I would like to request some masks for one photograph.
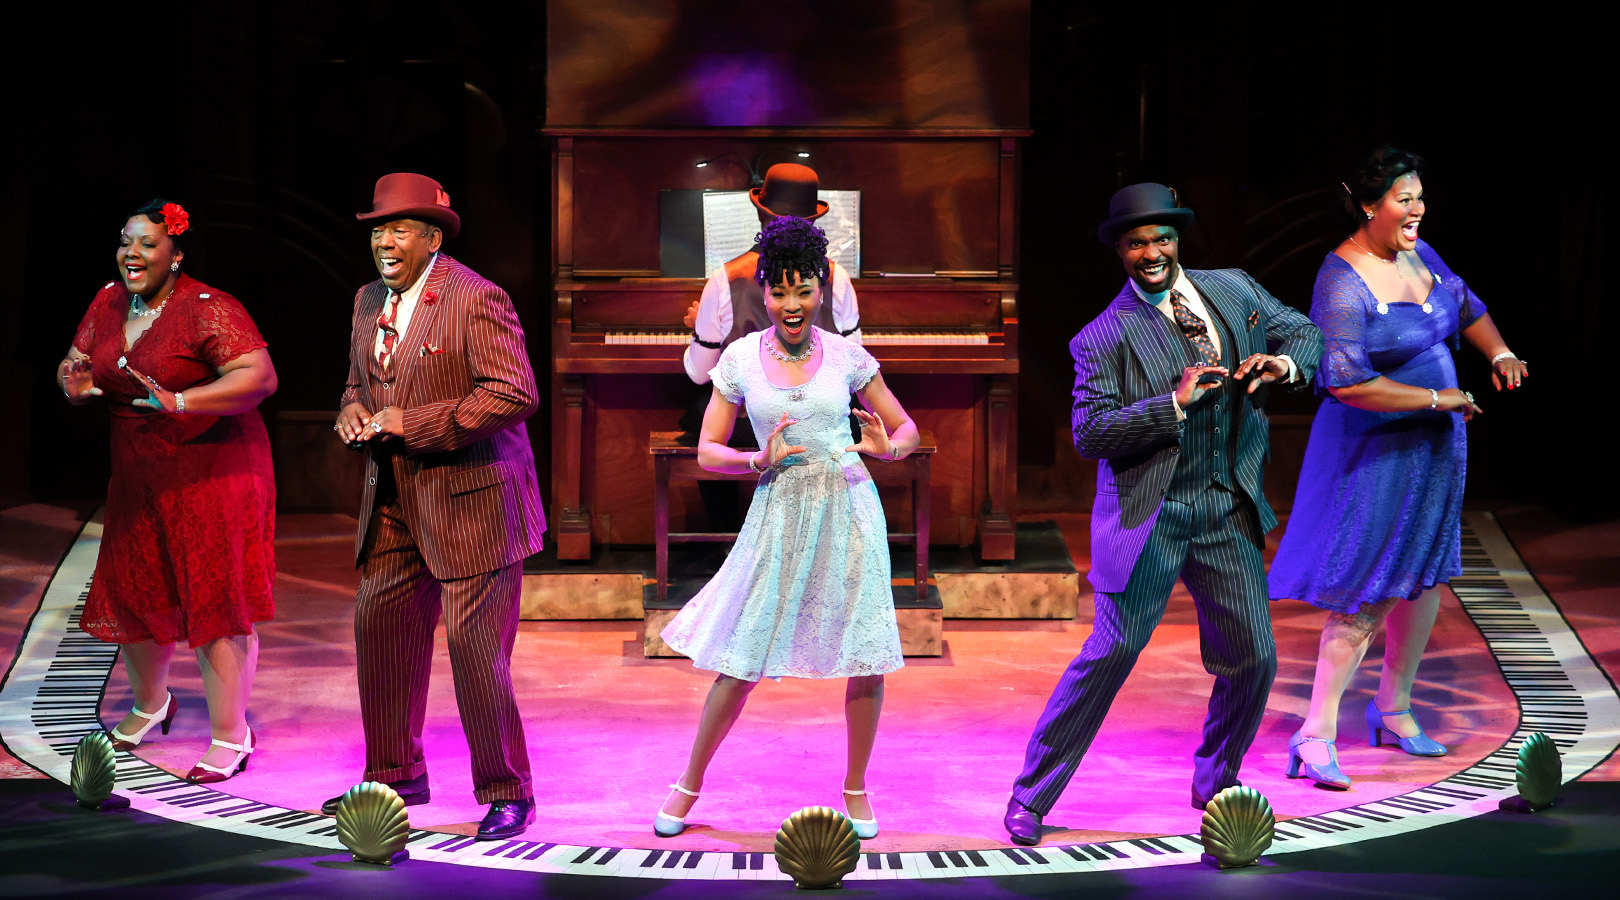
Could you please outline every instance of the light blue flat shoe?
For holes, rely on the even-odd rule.
[[[1413,737],[1402,737],[1384,726],[1383,719],[1388,716],[1411,714],[1411,709],[1383,712],[1376,707],[1376,697],[1369,701],[1365,714],[1365,718],[1369,731],[1369,746],[1378,747],[1382,745],[1383,732],[1388,731],[1406,753],[1423,757],[1438,757],[1447,755],[1447,748],[1426,735],[1420,723],[1413,717],[1413,721],[1419,730],[1419,734]]]
[[[1289,764],[1285,774],[1289,778],[1305,777],[1324,787],[1346,791],[1352,784],[1352,780],[1338,768],[1335,741],[1326,739],[1305,737],[1297,731],[1289,740]],[[1328,747],[1329,760],[1326,764],[1320,765],[1304,761],[1298,749],[1300,745],[1309,742],[1324,743]]]
[[[876,837],[879,832],[879,826],[876,819],[860,819],[848,816],[846,803],[846,817],[853,827],[857,837],[862,840],[868,840]],[[852,790],[844,789],[843,794],[854,796],[865,796],[868,792],[864,790]]]
[[[672,837],[681,834],[686,828],[685,818],[671,816],[660,810],[655,816],[653,830],[656,835],[662,837]],[[695,799],[699,797],[699,793],[686,789],[677,782],[670,785],[672,789]]]

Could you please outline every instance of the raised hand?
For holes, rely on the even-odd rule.
[[[846,447],[844,452],[858,452],[890,461],[893,451],[893,444],[880,417],[875,414],[862,409],[856,409],[852,411],[859,421],[861,430],[861,439],[859,443]]]
[[[1253,371],[1257,376],[1248,386],[1248,392],[1253,393],[1262,384],[1268,384],[1288,375],[1288,364],[1278,357],[1258,353],[1250,356],[1244,360],[1233,374],[1233,379],[1242,379]]]
[[[140,387],[148,392],[148,397],[135,399],[132,403],[133,406],[146,408],[158,412],[174,413],[178,411],[178,403],[175,398],[175,394],[162,388],[155,379],[142,373],[130,366],[125,365],[122,370]]]
[[[1228,369],[1221,366],[1190,366],[1185,368],[1174,393],[1176,403],[1184,410],[1196,402],[1209,390],[1219,386],[1222,382],[1218,377],[1201,384],[1200,379],[1207,375],[1223,376],[1228,374]]]
[[[81,356],[76,359],[64,359],[58,370],[58,379],[67,398],[71,401],[79,401],[103,395],[102,390],[94,386],[91,370],[92,361],[90,356]]]
[[[684,316],[683,321],[686,328],[690,330],[695,330],[695,324],[699,306],[699,301],[693,301]]]
[[[798,420],[790,418],[785,411],[768,439],[764,454],[765,458],[763,467],[773,466],[779,463],[782,459],[795,454],[806,452],[807,448],[803,446],[793,445],[787,445],[783,436],[783,431],[790,425],[797,424]]]

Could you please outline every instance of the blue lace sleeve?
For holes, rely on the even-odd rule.
[[[741,352],[740,348],[746,345],[753,346],[754,342],[748,337],[731,342],[722,353],[718,363],[710,370],[709,374],[713,387],[731,403],[740,403],[743,395],[742,374],[740,370]]]
[[[1363,339],[1371,294],[1352,267],[1336,255],[1329,254],[1319,271],[1312,295],[1311,319],[1323,333],[1324,348],[1317,376],[1317,387],[1322,390],[1356,385],[1378,377],[1379,373],[1370,364]]]
[[[865,387],[878,373],[880,365],[873,355],[862,346],[846,340],[846,351],[849,355],[849,388],[852,393]]]
[[[1464,280],[1455,274],[1426,242],[1419,241],[1417,251],[1432,273],[1441,280],[1457,300],[1459,316],[1459,331],[1466,329],[1488,312],[1485,304],[1473,293]]]

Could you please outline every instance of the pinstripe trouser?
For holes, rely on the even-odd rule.
[[[526,742],[509,674],[519,615],[521,562],[472,577],[441,582],[432,576],[411,536],[396,499],[378,505],[368,537],[355,615],[358,672],[368,780],[391,782],[418,777],[427,771],[422,739],[435,630],[443,608],[458,709],[469,746],[475,799],[479,803],[530,798],[532,791]]]
[[[1263,540],[1252,503],[1224,488],[1211,485],[1189,504],[1167,499],[1123,593],[1096,592],[1093,631],[1061,677],[1028,743],[1024,768],[1015,782],[1013,798],[1040,815],[1048,813],[1071,779],[1116,696],[1163,615],[1176,578],[1181,577],[1194,599],[1199,621],[1203,666],[1215,678],[1201,743],[1194,755],[1193,794],[1206,799],[1236,782],[1241,760],[1256,734],[1277,667],[1261,547]]]

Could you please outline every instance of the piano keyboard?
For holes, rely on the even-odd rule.
[[[862,343],[867,346],[914,345],[986,345],[990,343],[989,334],[974,332],[878,332],[862,332]],[[603,334],[603,343],[610,345],[670,345],[683,346],[690,342],[692,336],[688,332],[648,331],[626,332],[609,331]]]
[[[1410,832],[1495,811],[1498,801],[1515,793],[1513,773],[1519,746],[1532,732],[1545,732],[1561,750],[1566,781],[1579,777],[1620,746],[1620,697],[1557,609],[1525,569],[1490,514],[1469,513],[1463,531],[1464,574],[1451,586],[1485,638],[1522,710],[1519,726],[1502,746],[1469,767],[1437,783],[1400,795],[1277,823],[1271,854],[1316,849]],[[99,543],[100,520],[88,524],[56,572],[0,692],[0,735],[18,758],[66,783],[73,750],[81,736],[99,729],[100,695],[116,658],[116,648],[96,641],[78,628]],[[406,845],[412,859],[546,873],[667,879],[786,880],[771,853],[575,846],[536,840],[482,842],[456,834],[415,829]],[[1197,862],[1203,850],[1195,834],[1037,847],[864,853],[849,880],[982,877],[1077,873]],[[190,783],[131,754],[119,754],[115,790],[137,809],[166,819],[343,853],[331,817],[276,806]]]

